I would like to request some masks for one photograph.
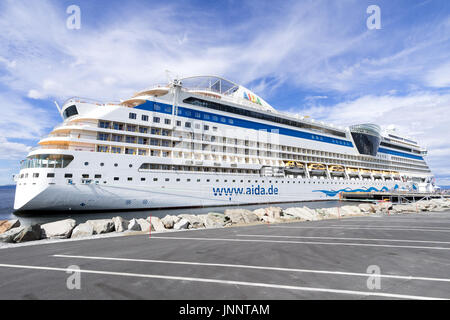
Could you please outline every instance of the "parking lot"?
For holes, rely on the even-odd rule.
[[[217,229],[191,230],[179,232],[153,233],[149,235],[119,236],[89,240],[67,241],[0,249],[0,299],[253,299],[450,299],[450,212],[347,218],[346,219],[249,226]]]

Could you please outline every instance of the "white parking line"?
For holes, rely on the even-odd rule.
[[[368,226],[367,224],[363,225],[357,224],[334,224],[330,226],[334,226],[351,227],[360,227],[379,228],[385,228],[389,229],[402,228],[408,228],[412,226],[388,225],[390,226],[382,225],[372,225]],[[450,228],[448,227],[435,227],[423,226],[417,227],[413,226],[413,228],[426,229],[448,230],[450,230]]]
[[[235,234],[235,236],[248,237],[254,237],[277,238],[288,238],[311,239],[318,239],[341,240],[354,240],[371,241],[394,242],[404,242],[423,243],[446,244],[450,244],[450,242],[441,241],[419,240],[415,240],[409,239],[407,240],[399,239],[365,238],[360,238],[338,237],[331,237],[309,236],[296,236],[266,235],[262,235],[254,234],[250,235],[244,234]]]
[[[355,246],[378,247],[400,248],[417,249],[442,250],[450,250],[450,247],[441,247],[419,246],[391,245],[376,244],[356,243],[332,242],[317,242],[299,241],[277,240],[278,241],[270,240],[265,240],[257,239],[259,240],[247,239],[219,238],[206,238],[184,237],[172,237],[156,236],[152,236],[151,240],[156,239],[179,240],[187,240],[210,241],[217,241],[240,242],[254,242],[263,243],[261,242],[270,243],[279,243],[302,244],[322,245],[343,246]]]
[[[200,278],[147,274],[116,272],[96,270],[79,269],[50,267],[6,264],[0,264],[0,267],[9,268],[39,270],[67,272],[76,272],[90,274],[96,274],[129,277],[160,279],[168,280],[187,281],[206,283],[212,283],[230,285],[235,285],[255,287],[261,287],[278,289],[315,292],[320,292],[362,296],[374,296],[390,298],[426,300],[449,300],[445,298],[441,298],[425,296],[406,295],[393,293],[388,293],[365,291],[343,290],[338,289],[306,287],[287,285],[253,282],[214,279],[208,278]]]
[[[334,275],[354,276],[361,277],[375,277],[408,280],[434,281],[441,282],[450,282],[450,278],[433,278],[427,277],[407,276],[383,274],[377,275],[373,274],[349,272],[335,271],[319,270],[303,269],[291,268],[271,267],[250,265],[230,264],[208,263],[164,260],[142,259],[125,258],[105,257],[71,255],[53,255],[53,257],[69,258],[82,259],[97,260],[116,261],[137,262],[152,263],[171,264],[203,266],[222,267],[231,268],[254,269],[276,271],[296,272],[303,273],[329,274]]]
[[[297,226],[291,226],[271,225],[268,227],[273,228],[283,228],[304,229],[338,229],[359,230],[384,230],[413,231],[434,232],[450,232],[450,230],[434,230],[419,228],[387,228],[365,227],[349,227],[327,226],[329,227],[324,226],[320,227],[316,226],[301,226],[303,227]]]

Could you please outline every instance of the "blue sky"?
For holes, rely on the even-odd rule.
[[[250,88],[279,110],[294,114],[308,115],[315,119],[343,126],[364,122],[374,122],[386,127],[393,127],[417,140],[429,150],[428,161],[440,184],[450,185],[450,133],[450,0],[368,1],[357,0],[271,1],[34,1],[2,0],[0,6],[0,185],[12,183],[11,175],[18,172],[18,162],[26,156],[27,150],[61,121],[53,102],[62,102],[73,95],[108,101],[129,97],[135,91],[156,83],[166,83],[166,69],[181,77],[197,75],[219,75]],[[374,4],[381,8],[381,30],[369,30],[366,25],[368,6]],[[78,5],[81,10],[81,29],[72,30],[66,28],[68,5]]]

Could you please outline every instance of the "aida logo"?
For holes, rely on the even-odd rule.
[[[256,96],[249,93],[244,92],[243,95],[244,95],[244,99],[246,99],[254,103],[256,103],[262,105],[261,101],[260,101],[259,97]]]

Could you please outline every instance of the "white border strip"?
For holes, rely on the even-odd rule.
[[[348,246],[355,246],[378,247],[400,248],[417,249],[444,250],[450,250],[450,247],[441,247],[419,246],[391,245],[374,244],[356,243],[332,242],[319,242],[297,241],[281,240],[277,241],[271,240],[236,239],[228,238],[207,238],[185,237],[172,237],[156,236],[152,236],[151,240],[155,239],[176,240],[188,240],[211,241],[218,241],[241,242],[276,243],[304,244],[321,245]]]
[[[147,278],[182,281],[188,281],[204,283],[210,283],[256,287],[272,288],[277,289],[302,291],[313,292],[319,292],[363,296],[369,296],[404,299],[429,300],[449,300],[445,298],[441,298],[424,296],[407,295],[390,293],[359,291],[324,288],[305,287],[275,284],[266,283],[250,282],[204,278],[185,277],[149,274],[129,273],[82,269],[62,268],[38,266],[17,265],[11,264],[0,264],[0,267],[22,269],[41,270],[66,272],[76,272],[88,274],[96,274],[129,277]]]
[[[246,234],[235,234],[235,236],[244,237],[252,237],[275,238],[288,238],[311,239],[317,239],[340,240],[346,240],[370,241],[393,242],[402,242],[425,243],[446,244],[450,244],[450,242],[442,241],[418,240],[406,239],[408,240],[398,239],[392,239],[370,238],[360,238],[338,237],[331,237],[309,236],[298,236],[276,235],[270,235],[250,234],[252,235]]]
[[[378,275],[374,274],[349,272],[320,270],[302,269],[292,268],[270,267],[251,265],[230,264],[210,263],[193,262],[183,261],[157,260],[147,259],[121,258],[89,256],[69,255],[53,255],[53,257],[98,260],[114,261],[137,262],[151,263],[172,264],[202,266],[222,267],[231,268],[256,269],[261,270],[280,271],[293,272],[306,273],[327,274],[348,276],[369,277],[390,278],[394,279],[411,280],[433,281],[442,282],[450,282],[450,278],[434,278],[426,277],[406,276],[382,274]]]

